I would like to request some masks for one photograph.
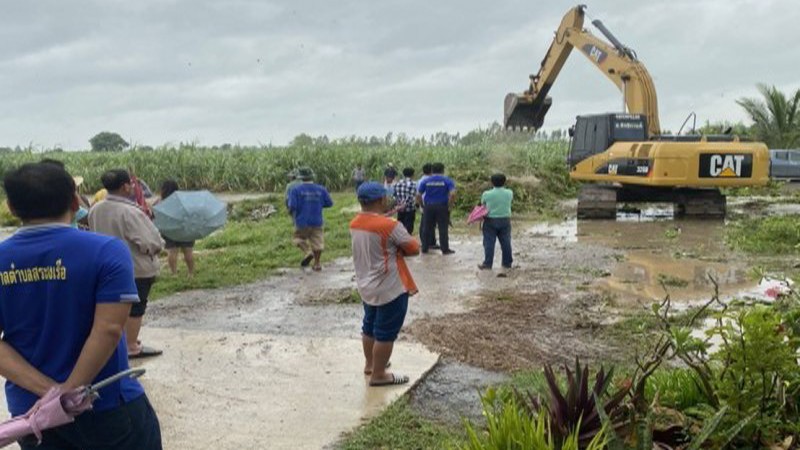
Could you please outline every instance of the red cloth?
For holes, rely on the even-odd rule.
[[[153,214],[150,208],[145,199],[144,191],[136,176],[131,173],[131,180],[134,190],[135,201],[139,206],[148,216],[152,218]]]

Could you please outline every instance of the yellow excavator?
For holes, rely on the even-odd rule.
[[[660,128],[655,87],[648,72],[633,50],[625,46],[597,19],[591,22],[608,40],[610,44],[583,28],[586,5],[578,5],[566,13],[536,76],[531,74],[529,88],[522,94],[508,94],[505,99],[504,124],[508,129],[537,130],[543,125],[545,116],[552,104],[549,92],[572,50],[576,48],[622,91],[626,111],[622,112],[579,116],[570,131],[571,140],[568,162],[571,179],[584,181],[578,199],[578,218],[616,218],[617,203],[653,202],[674,204],[674,216],[709,217],[725,217],[726,199],[718,188],[766,185],[769,179],[769,151],[764,143],[746,142],[733,135],[663,135]]]

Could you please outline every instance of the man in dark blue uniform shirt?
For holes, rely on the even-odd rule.
[[[0,243],[0,375],[7,379],[6,395],[11,416],[22,415],[53,386],[71,389],[90,384],[129,368],[124,329],[132,304],[139,301],[134,280],[132,260],[127,245],[118,239],[70,228],[70,223],[79,206],[74,181],[64,169],[53,164],[25,164],[8,173],[2,182],[13,214],[22,220],[23,226],[11,237]],[[37,447],[35,437],[19,441],[23,450],[87,449],[158,450],[162,448],[159,422],[140,384],[135,379],[125,378],[100,390],[92,410],[79,415],[74,423],[44,431],[41,445]]]
[[[420,182],[417,197],[418,202],[423,204],[423,223],[422,228],[425,234],[422,240],[422,253],[427,253],[431,242],[435,242],[434,237],[434,227],[438,227],[440,245],[442,254],[447,255],[455,253],[449,246],[449,237],[448,232],[450,209],[455,197],[455,184],[452,179],[444,175],[444,164],[435,162],[432,166],[433,175]]]

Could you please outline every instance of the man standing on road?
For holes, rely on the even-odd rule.
[[[388,191],[379,183],[366,181],[356,192],[362,210],[350,223],[353,257],[358,290],[363,302],[364,314],[362,329],[362,343],[365,360],[364,374],[370,375],[370,386],[388,386],[408,383],[409,377],[394,374],[386,371],[393,349],[393,345],[404,322],[407,310],[409,296],[417,293],[416,286],[403,256],[416,256],[419,252],[419,244],[400,223],[384,215],[389,205]]]
[[[513,261],[511,243],[511,206],[513,198],[513,191],[505,187],[506,181],[506,175],[498,173],[491,176],[493,188],[484,192],[481,197],[481,203],[487,207],[488,213],[482,223],[483,237],[483,243],[485,255],[483,263],[478,266],[480,270],[491,270],[493,263],[496,240],[500,241],[502,256],[502,267],[511,269]]]
[[[312,170],[308,168],[300,168],[297,173],[302,183],[290,190],[288,201],[288,208],[294,218],[295,228],[293,242],[304,254],[304,258],[301,262],[301,267],[307,267],[314,260],[313,270],[318,272],[322,269],[320,261],[321,254],[324,249],[323,216],[323,209],[334,205],[329,193],[324,187],[313,182],[314,175]]]
[[[423,242],[426,238],[424,208],[421,207],[426,195],[421,196],[421,201],[418,200],[417,203],[421,210],[420,228],[419,233],[420,242]],[[417,182],[417,193],[421,185],[424,181],[432,175],[432,163],[425,163],[422,168],[423,174]],[[435,229],[431,240],[428,244],[428,249],[440,249],[436,242],[436,234]]]
[[[136,287],[138,292],[139,302],[133,305],[126,326],[127,349],[130,358],[150,357],[160,355],[163,351],[140,344],[139,337],[150,291],[160,270],[160,262],[158,257],[165,244],[158,230],[150,219],[137,205],[132,199],[134,189],[129,173],[125,170],[118,169],[105,172],[100,179],[108,194],[107,198],[93,207],[89,214],[89,224],[91,229],[96,232],[119,238],[128,244],[133,260]]]
[[[448,234],[450,207],[455,197],[455,184],[452,179],[444,175],[444,164],[435,162],[432,166],[432,175],[420,183],[419,191],[417,195],[419,202],[423,203],[424,230],[427,235],[423,237],[422,246],[422,253],[428,253],[429,243],[433,240],[434,228],[438,226],[441,250],[443,255],[456,253],[449,248],[449,238]]]
[[[412,179],[414,172],[414,168],[408,167],[403,169],[403,179],[395,183],[393,195],[396,204],[399,209],[397,215],[398,221],[404,225],[409,234],[413,234],[415,218],[416,218],[416,193],[417,191],[416,184]]]
[[[69,390],[88,385],[128,369],[127,351],[123,336],[131,305],[138,301],[131,256],[127,246],[118,239],[70,228],[70,222],[80,206],[73,179],[62,168],[49,164],[26,164],[6,175],[3,183],[11,212],[22,220],[23,226],[11,237],[0,243],[0,375],[7,379],[6,398],[11,416],[23,415],[52,387]],[[22,450],[47,449],[87,449],[158,450],[162,448],[159,421],[139,382],[130,378],[124,378],[100,390],[92,410],[77,416],[74,423],[43,431],[41,447],[33,434],[19,441]]]

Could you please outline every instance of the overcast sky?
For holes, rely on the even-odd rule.
[[[155,145],[184,140],[202,143],[283,144],[299,133],[336,137],[404,132],[416,136],[438,131],[463,132],[501,120],[504,94],[526,89],[528,75],[535,72],[564,13],[576,3],[559,0],[363,0],[226,1],[222,0],[37,0],[3,2],[0,24],[0,146],[28,145],[77,149],[88,147],[88,139],[101,130],[116,131],[133,143]],[[656,82],[662,127],[676,131],[687,114],[694,110],[702,121],[745,119],[735,99],[756,94],[755,83],[764,82],[785,90],[800,89],[800,3],[796,0],[589,0],[588,19],[601,19],[623,43],[636,50]],[[567,128],[578,114],[619,110],[622,96],[581,54],[574,52],[551,91],[553,106],[545,120],[545,128]]]

